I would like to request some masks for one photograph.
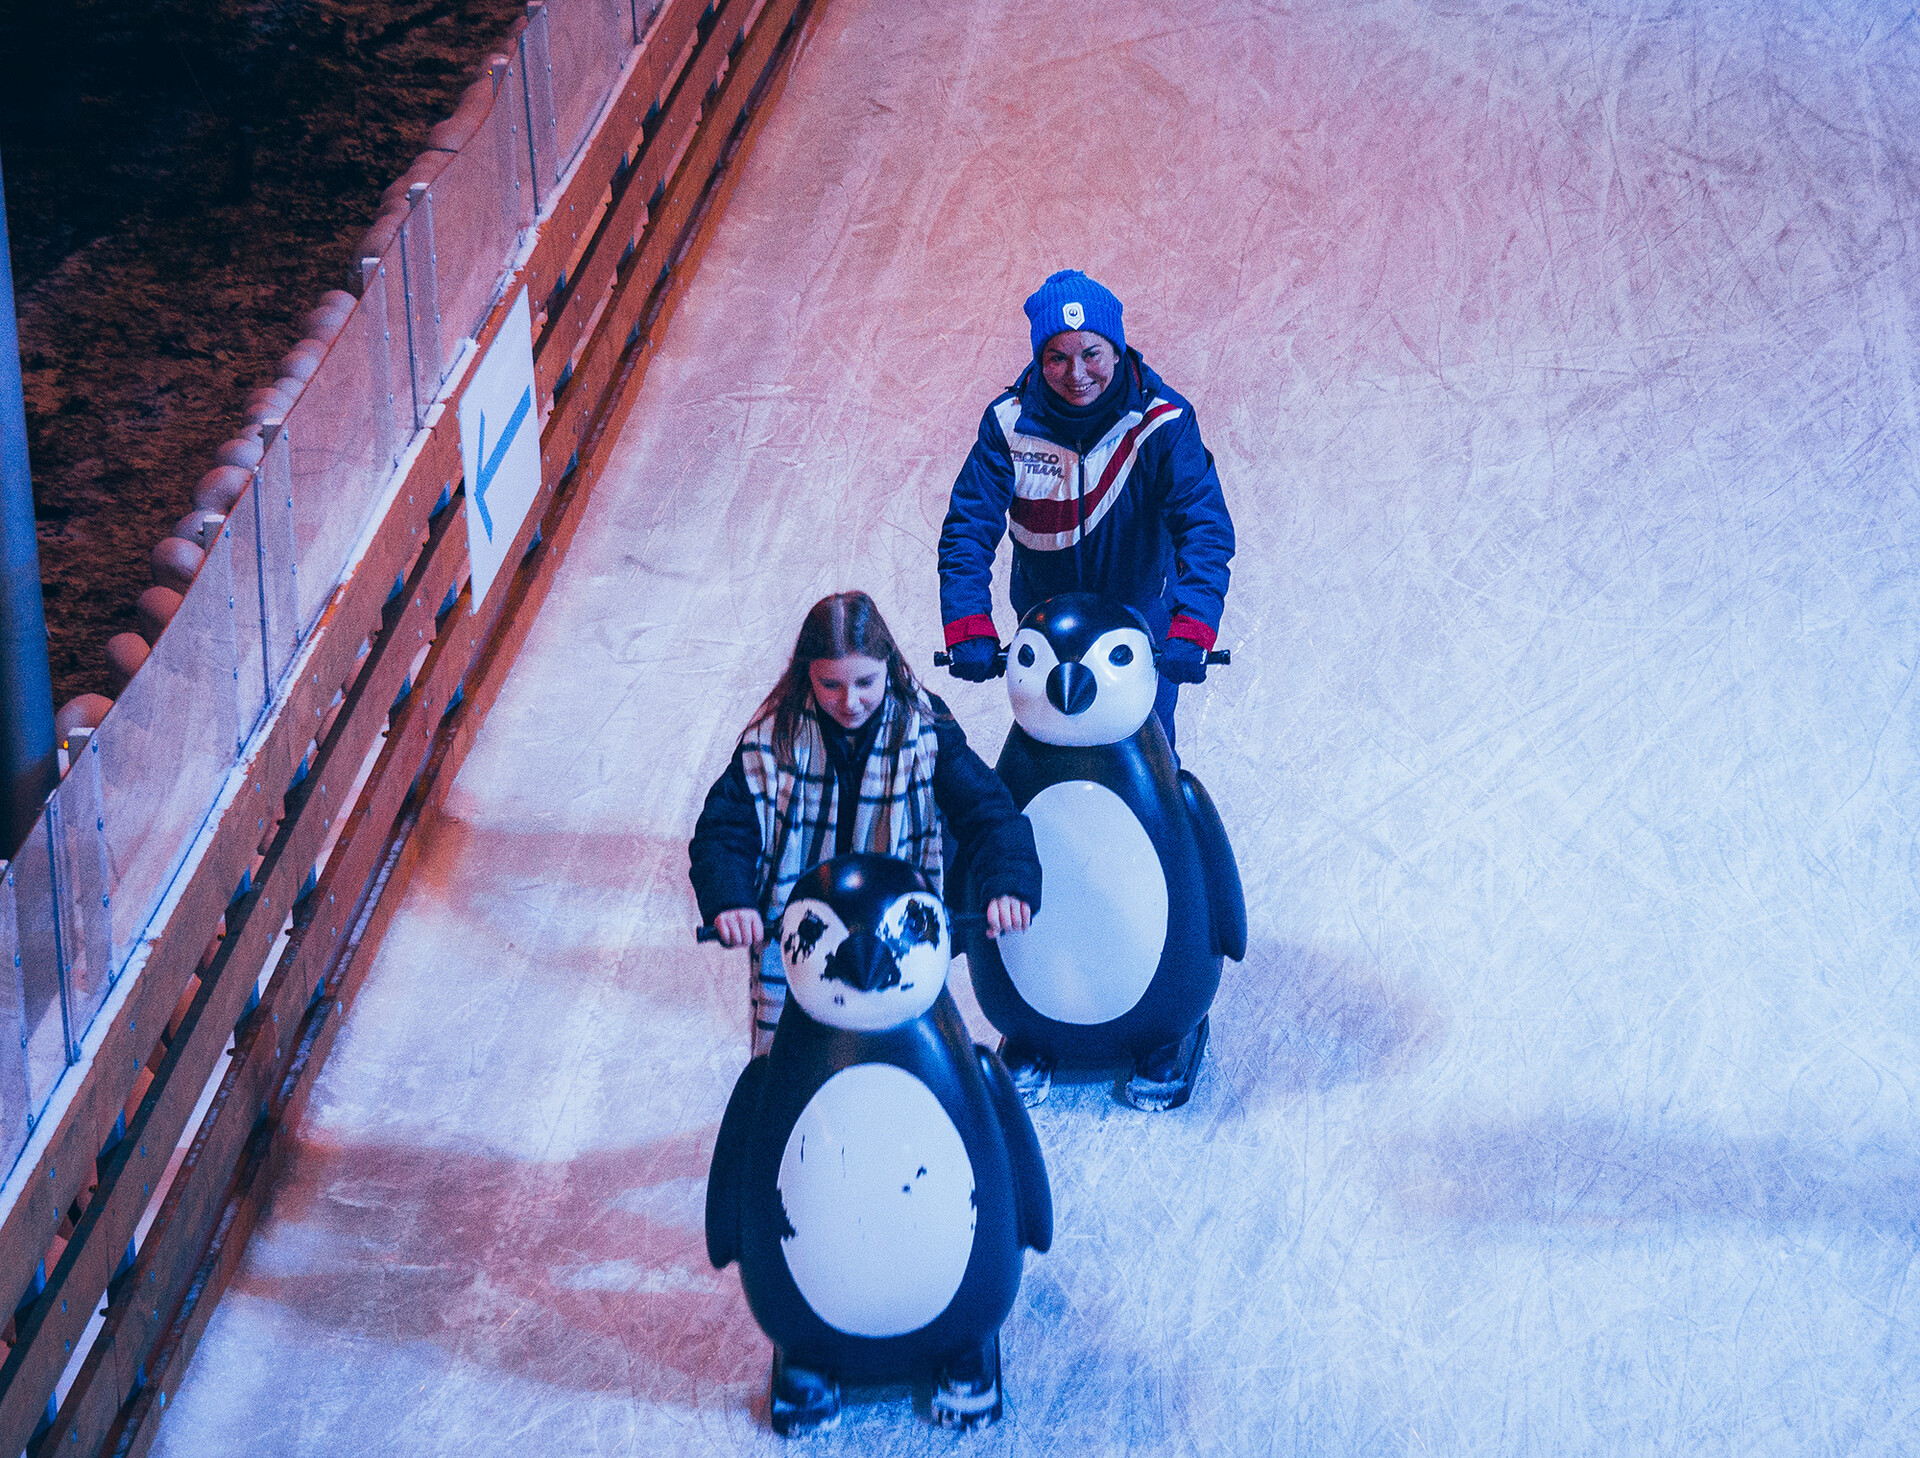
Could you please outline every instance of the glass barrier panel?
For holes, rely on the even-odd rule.
[[[396,235],[385,256],[363,265],[363,295],[359,306],[368,313],[370,335],[377,332],[378,340],[370,340],[370,348],[383,355],[389,402],[395,429],[394,458],[402,455],[425,416],[425,407],[416,398],[400,241]]]
[[[537,213],[536,192],[532,171],[533,161],[527,138],[525,96],[521,74],[520,47],[512,47],[510,65],[500,78],[497,104],[490,114],[488,124],[476,138],[491,131],[499,156],[500,176],[512,182],[511,195],[502,194],[517,249],[520,234],[533,224]],[[501,261],[503,271],[510,260],[504,256]]]
[[[38,1120],[69,1061],[65,997],[62,992],[53,868],[47,819],[44,811],[7,871],[13,892],[23,1003],[27,1111],[31,1120]]]
[[[629,38],[636,45],[646,38],[665,6],[667,0],[627,0],[630,20]]]
[[[114,967],[123,966],[205,820],[244,739],[253,731],[265,701],[254,506],[251,486],[236,504],[166,632],[89,742],[97,750]]]
[[[512,154],[499,140],[511,132],[507,124],[511,108],[497,103],[483,124],[428,188],[423,203],[432,219],[442,355],[437,379],[444,380],[464,339],[477,334],[498,292],[519,236],[517,179],[503,164]]]
[[[417,421],[424,426],[426,412],[436,396],[442,375],[441,329],[435,268],[435,233],[431,208],[425,205],[424,193],[400,227],[397,244],[399,250]]]
[[[236,503],[209,551],[194,585],[209,580],[209,608],[224,597],[235,664],[233,678],[235,756],[258,725],[267,705],[267,667],[260,599],[257,509],[253,503],[254,486],[251,482]],[[110,782],[110,767],[103,765],[103,780]]]
[[[29,1132],[29,1095],[26,1052],[28,1026],[22,972],[23,962],[18,941],[11,867],[0,862],[0,1179],[4,1179],[25,1143]]]
[[[99,752],[90,741],[50,798],[48,821],[52,853],[69,1042],[79,1045],[114,980],[109,921],[110,897],[108,889]]]
[[[364,446],[391,466],[398,461],[415,431],[404,315],[389,311],[386,286],[386,259],[362,260],[362,295],[348,321],[334,342],[335,348],[359,346],[366,356],[373,412]],[[344,359],[334,365],[338,371],[351,372],[353,365]]]
[[[632,47],[632,14],[627,0],[548,0],[548,44],[555,111],[558,171],[569,166],[597,120]]]
[[[306,622],[296,611],[297,549],[293,507],[294,491],[288,429],[284,425],[272,430],[265,441],[265,453],[255,473],[252,493],[256,517],[260,608],[266,656],[266,680],[270,697],[290,664]],[[352,515],[348,503],[340,502],[337,507],[346,515]],[[331,589],[333,574],[326,574],[326,591]]]
[[[290,528],[295,563],[296,618],[302,634],[310,630],[333,593],[345,563],[392,470],[397,432],[382,364],[390,346],[383,279],[376,273],[369,280],[366,293],[290,412],[284,426],[292,502]],[[408,396],[407,417],[411,434],[411,389],[403,374],[396,383]]]
[[[556,181],[563,169],[558,160],[556,139],[557,125],[554,84],[548,45],[551,18],[545,5],[529,14],[526,27],[519,35],[516,53],[521,65],[524,107],[529,121],[528,146],[531,155],[535,210],[544,216],[554,203]]]

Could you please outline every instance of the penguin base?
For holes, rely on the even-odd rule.
[[[998,1051],[1024,1107],[1033,1108],[1044,1102],[1050,1090],[1056,1061],[1029,1044],[1019,1043],[1003,1036]]]
[[[1150,1112],[1168,1111],[1182,1106],[1189,1100],[1208,1041],[1208,1020],[1204,1016],[1193,1030],[1180,1041],[1152,1051],[1137,1060],[1135,1070],[1125,1086],[1125,1101],[1135,1109]]]
[[[995,1423],[1003,1414],[998,1332],[978,1350],[949,1361],[940,1371],[931,1400],[931,1416],[940,1426],[967,1430]]]
[[[770,1420],[773,1431],[783,1437],[794,1437],[831,1430],[839,1425],[842,1409],[841,1391],[838,1382],[826,1374],[790,1365],[776,1349],[772,1366]]]

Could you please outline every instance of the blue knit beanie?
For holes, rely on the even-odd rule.
[[[1025,301],[1024,310],[1030,322],[1033,353],[1037,359],[1046,340],[1061,332],[1087,330],[1098,333],[1110,341],[1118,353],[1127,350],[1122,321],[1123,304],[1111,292],[1079,270],[1064,270],[1054,273]]]

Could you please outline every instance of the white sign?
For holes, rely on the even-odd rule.
[[[465,484],[471,575],[471,610],[477,612],[509,551],[540,487],[539,415],[534,406],[534,369],[529,302],[524,289],[509,310],[508,320],[472,374],[458,404],[458,419]]]

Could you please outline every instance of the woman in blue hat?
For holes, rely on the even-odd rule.
[[[1126,342],[1119,299],[1081,271],[1056,271],[1025,303],[1034,357],[1013,386],[992,400],[953,489],[939,544],[942,616],[954,676],[979,683],[991,675],[999,638],[991,614],[991,571],[999,540],[1009,529],[1015,539],[1009,597],[1016,616],[1061,591],[1095,590],[1143,612],[1159,648],[1160,687],[1154,708],[1172,744],[1178,684],[1202,682],[1222,613],[1234,543],[1234,531],[1211,455],[1202,440],[1192,404],[1168,387]]]

